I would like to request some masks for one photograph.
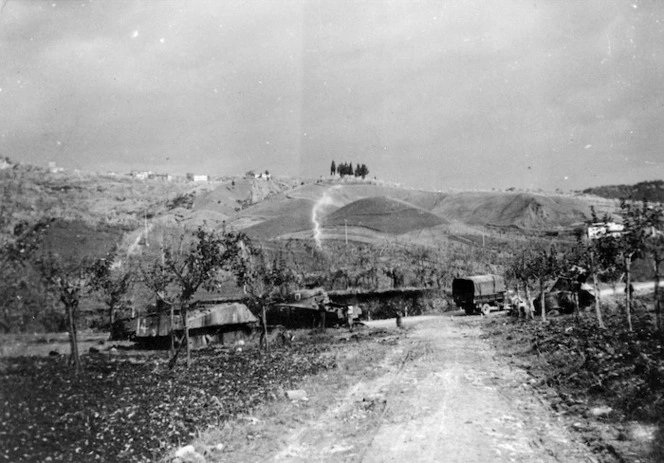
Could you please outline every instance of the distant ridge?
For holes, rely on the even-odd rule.
[[[655,180],[637,183],[633,185],[614,185],[594,187],[583,190],[583,193],[611,199],[628,199],[640,201],[645,200],[649,202],[664,202],[664,180]]]

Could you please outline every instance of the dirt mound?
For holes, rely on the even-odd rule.
[[[407,202],[382,196],[376,197],[361,199],[341,208],[328,216],[325,220],[325,226],[338,226],[347,224],[352,226],[368,228],[390,234],[400,234],[415,230],[434,227],[443,223],[443,219],[427,211],[414,206]]]

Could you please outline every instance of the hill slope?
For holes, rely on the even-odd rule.
[[[614,199],[632,199],[640,201],[645,199],[650,202],[664,202],[664,180],[656,180],[654,181],[642,182],[632,185],[617,185],[603,186],[585,189],[582,193],[590,194],[602,197]]]
[[[339,209],[326,217],[324,222],[325,226],[341,226],[346,224],[357,227],[364,227],[388,234],[400,234],[415,230],[419,230],[434,227],[443,223],[441,218],[429,212],[414,206],[407,202],[383,196],[361,199],[351,203]]]
[[[582,222],[586,219],[590,211],[588,203],[577,198],[565,196],[547,196],[539,194],[525,193],[479,192],[465,192],[448,195],[431,212],[446,218],[473,225],[493,225],[503,227],[514,227],[526,229],[534,229],[567,227],[575,223]]]

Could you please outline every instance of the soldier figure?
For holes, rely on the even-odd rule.
[[[347,322],[349,330],[352,331],[353,329],[353,312],[354,310],[352,305],[348,305],[346,310]]]

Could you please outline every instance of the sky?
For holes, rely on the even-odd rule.
[[[372,178],[427,190],[513,188],[571,191],[594,186],[664,179],[664,2],[653,0],[419,0],[66,0],[0,0],[0,127],[0,155],[19,162],[101,172],[142,170],[178,174],[240,175],[249,170],[269,170],[274,176],[328,177],[331,161],[367,164]]]

